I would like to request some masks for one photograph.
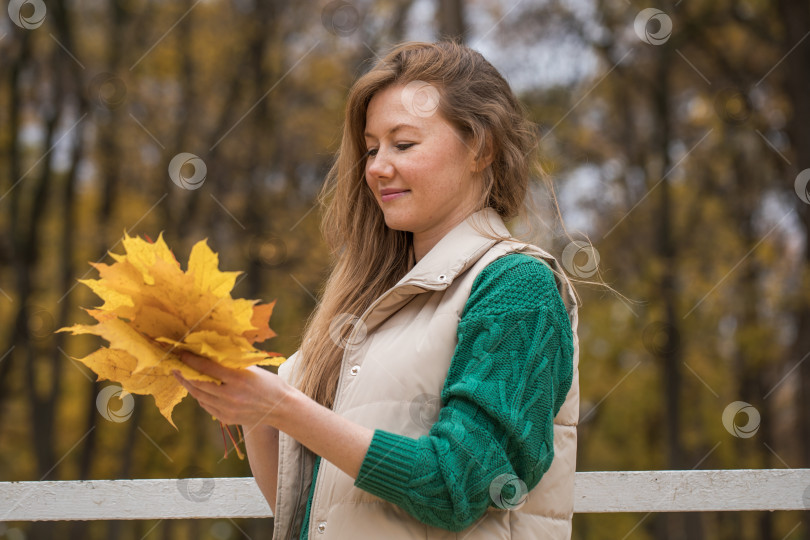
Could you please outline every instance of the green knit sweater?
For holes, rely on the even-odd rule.
[[[442,406],[438,419],[427,434],[416,439],[383,430],[376,430],[354,485],[402,508],[422,523],[453,531],[461,531],[481,517],[489,506],[519,500],[514,481],[504,484],[503,479],[520,478],[529,491],[537,485],[553,460],[553,419],[560,409],[571,386],[573,373],[573,335],[568,316],[549,267],[533,257],[522,254],[509,254],[490,263],[475,279],[458,327],[458,342],[441,395]],[[312,498],[320,460],[319,455],[315,462],[312,484],[300,538],[306,539]],[[492,485],[503,489],[491,494]]]

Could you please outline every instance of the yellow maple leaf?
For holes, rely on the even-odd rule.
[[[254,349],[246,338],[238,335],[224,336],[215,332],[204,330],[198,332],[194,332],[186,336],[182,342],[175,341],[164,338],[156,338],[161,342],[170,344],[179,349],[186,350],[211,359],[227,367],[238,368],[256,364],[261,365],[280,365],[280,356],[268,357],[268,353]]]
[[[151,267],[160,259],[168,263],[174,263],[179,269],[179,264],[163,239],[161,232],[156,242],[151,243],[137,237],[130,237],[125,230],[122,242],[126,251],[126,255],[109,254],[117,261],[121,262],[125,260],[129,261],[143,276],[144,282],[148,284],[154,284],[154,278],[150,272]]]
[[[111,348],[130,352],[138,360],[133,369],[137,371],[157,366],[163,360],[173,353],[164,349],[142,334],[138,332],[124,320],[117,317],[112,313],[99,310],[85,310],[97,320],[99,324],[91,325],[78,324],[67,328],[62,328],[57,331],[70,331],[73,335],[82,334],[91,334],[99,336],[109,342]]]
[[[173,407],[185,397],[186,391],[171,374],[176,369],[187,379],[219,382],[192,369],[179,359],[179,351],[190,351],[232,368],[242,368],[253,365],[279,365],[287,359],[276,353],[256,349],[253,344],[277,335],[268,326],[275,302],[259,305],[256,300],[234,299],[230,294],[240,273],[219,271],[219,256],[202,240],[196,243],[190,253],[188,269],[185,273],[160,234],[156,242],[129,236],[125,230],[123,244],[127,254],[110,254],[116,262],[111,265],[90,263],[99,273],[99,279],[80,280],[104,301],[101,307],[86,310],[98,323],[90,325],[78,324],[56,331],[98,335],[110,344],[80,360],[100,377],[118,382],[127,393],[152,394],[160,411],[174,427],[171,417]]]
[[[242,272],[222,272],[218,270],[218,255],[211,250],[203,240],[195,244],[192,249],[190,254],[188,268],[188,273],[194,277],[194,281],[200,290],[213,292],[217,297],[223,297],[230,293],[235,283],[236,277]]]
[[[98,375],[97,380],[110,380],[120,383],[125,392],[136,394],[153,395],[157,406],[165,418],[176,428],[171,416],[172,409],[187,395],[187,390],[173,378],[169,376],[173,368],[180,371],[183,376],[189,380],[216,381],[210,377],[197,372],[178,360],[174,359],[158,367],[151,368],[135,373],[137,358],[126,351],[111,349],[103,347],[83,358],[76,359],[85,364]]]

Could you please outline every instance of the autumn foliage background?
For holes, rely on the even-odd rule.
[[[314,200],[338,144],[345,92],[376,54],[399,40],[456,36],[483,52],[512,83],[539,128],[543,165],[552,176],[573,237],[589,236],[600,256],[600,276],[634,302],[583,285],[580,324],[581,414],[577,470],[789,468],[810,467],[810,311],[810,208],[793,189],[798,174],[810,166],[810,7],[805,0],[655,2],[440,0],[394,0],[348,3],[225,0],[48,2],[45,23],[34,29],[18,28],[0,9],[0,481],[249,476],[248,462],[222,458],[220,426],[188,398],[173,411],[178,433],[163,419],[149,397],[137,397],[132,415],[119,423],[102,418],[95,400],[104,387],[88,369],[67,358],[87,355],[103,343],[96,337],[53,333],[59,327],[93,322],[79,307],[96,305],[97,298],[76,280],[96,277],[87,261],[112,263],[107,251],[119,252],[123,230],[156,238],[161,231],[174,252],[185,255],[203,237],[219,255],[222,270],[244,270],[234,296],[276,302],[267,349],[289,356],[297,348],[304,322],[314,307],[328,266]],[[807,512],[687,514],[575,514],[575,539],[810,539]],[[8,538],[271,538],[271,520],[71,523],[0,523],[0,534]],[[638,13],[652,5],[666,13],[673,23],[672,35],[659,46],[643,42],[633,30]],[[182,189],[167,175],[171,159],[186,151],[204,162],[208,174],[198,189]],[[723,410],[735,400],[752,404],[761,417],[752,437],[735,436],[722,423]],[[547,214],[543,245],[559,256],[570,240]],[[548,194],[538,185],[536,199],[547,208]]]

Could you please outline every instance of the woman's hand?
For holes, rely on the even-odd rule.
[[[321,405],[276,375],[257,366],[240,369],[231,369],[194,354],[183,352],[180,359],[198,371],[222,381],[222,384],[186,380],[175,371],[175,376],[206,411],[225,424],[239,424],[245,427],[246,434],[261,425],[269,425],[286,433],[354,478],[357,476],[374,434],[374,430],[355,423]]]
[[[242,369],[228,368],[203,357],[187,352],[182,352],[179,359],[201,373],[208,375],[222,381],[221,383],[185,380],[177,371],[173,372],[177,379],[204,409],[224,424],[239,424],[249,430],[259,425],[275,425],[281,412],[281,403],[290,396],[294,389],[282,379],[275,374],[258,366],[252,366]]]

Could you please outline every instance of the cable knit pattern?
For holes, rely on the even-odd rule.
[[[377,429],[354,485],[397,505],[423,523],[453,531],[462,531],[481,517],[489,506],[496,506],[490,494],[490,487],[501,474],[522,479],[529,491],[537,485],[553,459],[553,420],[563,403],[572,383],[573,371],[573,336],[567,312],[558,292],[553,272],[542,262],[525,254],[509,254],[489,264],[475,279],[458,326],[458,342],[441,395],[442,407],[437,421],[426,435],[417,439]],[[501,501],[513,500],[515,485],[512,481],[500,493]],[[304,524],[308,523],[312,494],[310,490]],[[315,462],[312,486],[321,460],[319,456]],[[300,538],[307,539],[307,529],[304,525]]]

